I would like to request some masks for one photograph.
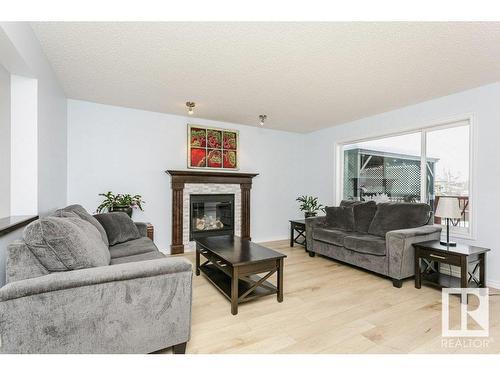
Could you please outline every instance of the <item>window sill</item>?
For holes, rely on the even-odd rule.
[[[37,215],[33,216],[12,216],[0,218],[0,236],[3,236],[20,228],[25,226],[33,221],[38,219]]]

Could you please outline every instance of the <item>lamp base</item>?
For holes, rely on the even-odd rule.
[[[458,244],[456,242],[452,242],[440,241],[440,244],[444,246],[453,247],[454,247]]]

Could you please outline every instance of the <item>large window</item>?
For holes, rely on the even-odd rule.
[[[459,201],[462,217],[452,221],[455,234],[471,235],[470,160],[470,120],[465,120],[398,135],[393,135],[381,138],[341,144],[342,164],[341,195],[343,199],[407,202],[427,202],[435,210],[440,197],[445,196],[456,197]],[[440,224],[442,219],[436,218],[435,223]]]

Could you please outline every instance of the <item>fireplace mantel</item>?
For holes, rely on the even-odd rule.
[[[179,170],[168,170],[165,172],[171,176],[172,200],[172,235],[171,254],[178,254],[184,252],[183,236],[183,191],[186,183],[202,183],[225,184],[239,184],[241,189],[241,237],[250,240],[250,191],[252,184],[252,179],[259,174],[253,173],[222,172],[204,171]]]

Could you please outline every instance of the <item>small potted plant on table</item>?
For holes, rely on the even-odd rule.
[[[110,192],[98,194],[106,198],[102,202],[97,209],[97,213],[101,213],[105,211],[112,212],[123,212],[127,213],[129,217],[132,217],[133,209],[137,208],[143,211],[142,204],[145,203],[142,199],[141,195],[137,194],[133,196],[130,194],[115,194],[110,191]]]
[[[318,202],[318,198],[317,197],[307,196],[304,195],[297,198],[296,201],[300,202],[301,203],[299,209],[305,213],[305,218],[312,217],[316,216],[318,211],[321,210],[324,212],[324,206]]]

